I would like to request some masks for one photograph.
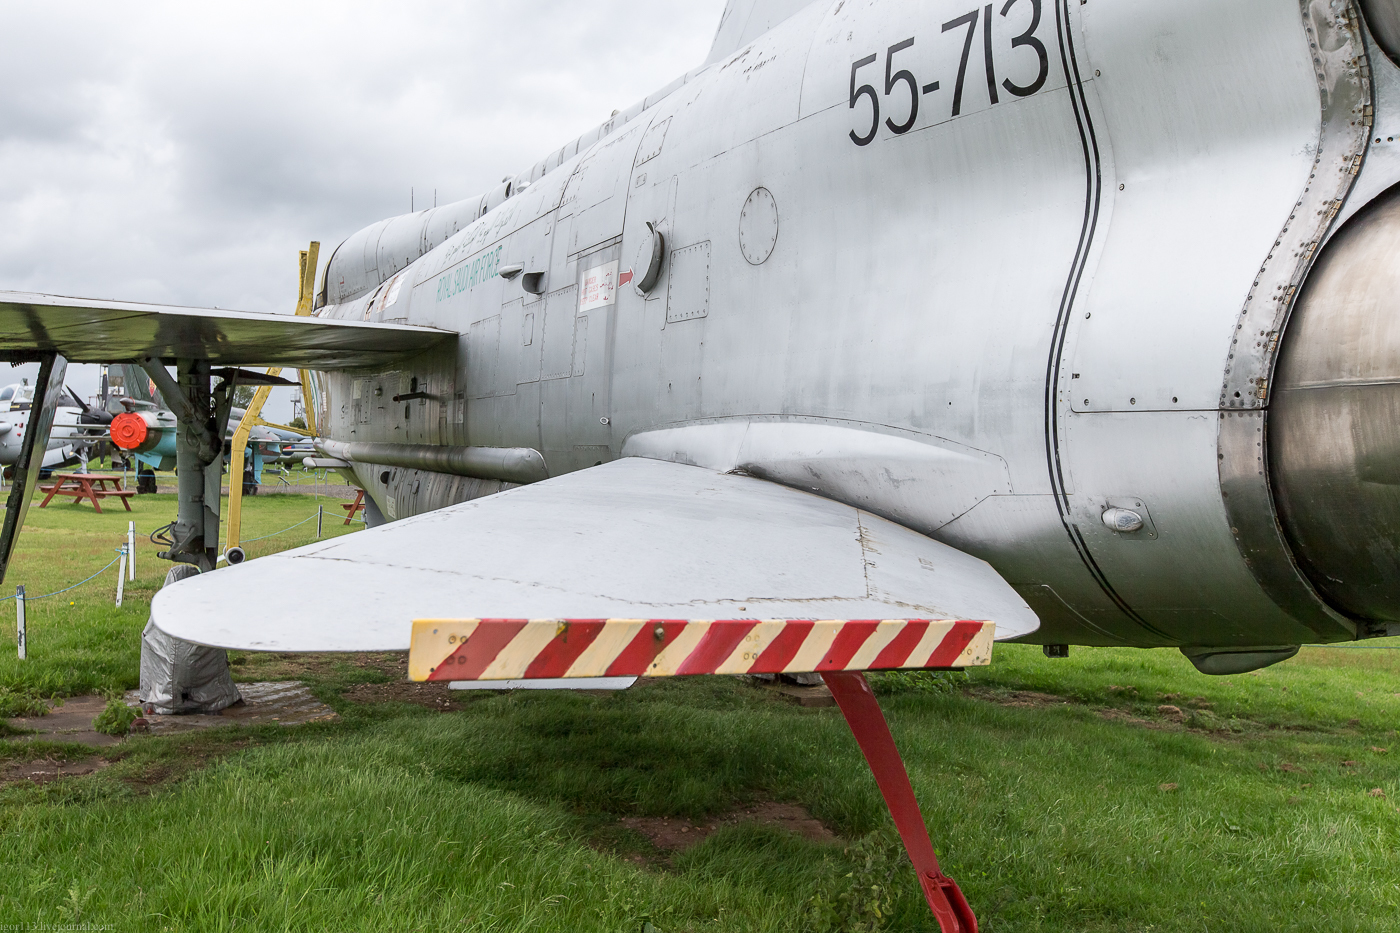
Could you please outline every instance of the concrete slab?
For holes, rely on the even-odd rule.
[[[298,681],[237,684],[244,701],[219,713],[145,717],[151,734],[176,734],[219,726],[275,723],[285,727],[308,723],[334,721],[340,718],[333,710],[315,698],[305,684]],[[18,729],[31,730],[33,734],[8,737],[6,741],[31,741],[36,740],[77,743],[100,747],[116,744],[121,738],[99,733],[92,728],[93,719],[106,707],[106,701],[100,696],[70,697],[43,716],[19,717],[8,721]],[[124,698],[129,706],[140,707],[138,691],[129,691]]]
[[[161,715],[145,716],[151,734],[173,734],[219,726],[275,723],[286,727],[314,722],[338,721],[338,714],[315,698],[306,684],[296,681],[236,684],[244,701],[215,714]],[[138,691],[129,691],[125,698],[130,706],[140,707]]]
[[[825,685],[807,686],[776,683],[769,688],[784,696],[796,700],[799,705],[806,708],[820,708],[836,706],[836,701],[829,689]]]

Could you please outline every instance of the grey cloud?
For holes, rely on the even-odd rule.
[[[702,61],[722,12],[723,0],[605,0],[589,4],[561,2],[246,3],[215,8],[184,3],[117,4],[85,1],[47,4],[3,3],[5,29],[0,32],[0,288],[267,311],[289,311],[295,298],[296,251],[318,238],[327,254],[341,239],[367,223],[408,210],[410,185],[420,206],[478,194]],[[97,379],[75,373],[84,395]]]
[[[179,4],[118,5],[90,3],[9,7],[0,59],[0,287],[284,311],[289,304],[296,250],[314,236],[328,248],[363,224],[407,210],[410,185],[418,189],[419,205],[477,194],[702,60],[723,4],[614,2],[598,3],[250,4],[210,11]]]

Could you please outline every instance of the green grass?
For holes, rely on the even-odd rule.
[[[132,496],[132,512],[126,512],[117,502],[108,499],[101,514],[95,514],[90,504],[54,499],[45,509],[31,508],[4,583],[6,596],[13,596],[16,584],[26,587],[27,661],[16,660],[13,599],[0,605],[0,713],[6,713],[24,697],[108,694],[138,686],[140,633],[149,613],[150,601],[171,565],[155,556],[160,547],[148,541],[149,533],[175,518],[175,494]],[[338,500],[305,496],[270,496],[245,499],[243,539],[250,558],[315,541],[317,506],[326,507],[322,528],[327,537],[358,530],[359,524],[345,526]],[[118,566],[113,564],[97,578],[69,592],[42,598],[91,576],[117,557],[116,549],[126,542],[128,521],[136,525],[136,580],[126,583],[122,608],[114,607]],[[256,541],[250,540],[309,519],[287,533]],[[260,607],[258,611],[275,611],[275,607]]]
[[[822,928],[813,898],[856,900],[891,860],[889,817],[837,711],[801,708],[735,678],[653,681],[616,695],[472,694],[447,714],[402,703],[355,704],[341,695],[350,685],[390,679],[386,658],[234,656],[241,679],[301,676],[343,715],[340,722],[292,728],[232,727],[179,737],[133,737],[102,753],[112,764],[93,776],[0,786],[0,923],[92,923],[123,930],[325,930],[638,931],[647,919],[662,933],[685,931],[807,931]],[[876,683],[946,870],[959,881],[987,931],[1391,931],[1400,924],[1400,651],[1307,648],[1296,660],[1253,674],[1207,679],[1173,650],[1075,649],[1068,660],[1048,660],[1033,646],[998,646],[993,665],[929,690],[928,678],[890,677]],[[112,609],[116,568],[81,589],[30,605],[30,660],[14,660],[13,625],[0,626],[0,698],[106,692],[136,685],[140,629],[164,567],[144,543],[123,609]],[[53,506],[33,511],[8,581],[42,594],[101,568],[125,532],[127,513]],[[664,854],[618,822],[626,816],[712,817],[758,801],[798,802],[844,838],[845,844],[816,844],[769,826],[731,825],[684,853]],[[245,538],[276,530],[316,512],[310,495],[247,499]],[[886,930],[934,930],[910,868],[896,861]],[[0,743],[0,771],[20,758],[77,753],[47,742]],[[146,531],[172,517],[172,497],[136,497],[137,528]],[[312,540],[315,522],[249,547],[254,555]]]

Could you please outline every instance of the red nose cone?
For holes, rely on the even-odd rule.
[[[132,450],[137,448],[146,440],[148,433],[148,428],[144,419],[135,412],[126,412],[116,415],[113,419],[110,426],[110,437],[115,445],[125,450]]]

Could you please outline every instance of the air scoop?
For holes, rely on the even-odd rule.
[[[1307,280],[1283,337],[1268,425],[1269,466],[1276,504],[1296,559],[1319,592],[1336,608],[1356,618],[1385,622],[1400,622],[1400,188],[1390,189],[1354,216],[1332,237]]]

